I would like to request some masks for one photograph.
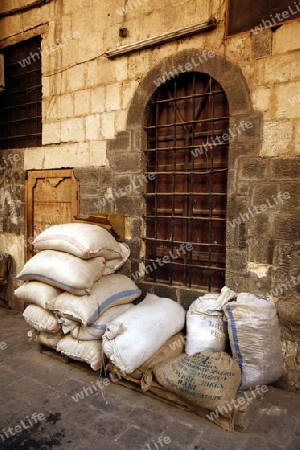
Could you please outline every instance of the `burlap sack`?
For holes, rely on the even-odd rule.
[[[193,405],[212,411],[216,411],[226,417],[231,417],[235,411],[232,405],[241,380],[241,373],[238,365],[226,352],[218,352],[206,351],[192,356],[184,355],[159,364],[152,369],[157,381],[165,388],[181,397]]]

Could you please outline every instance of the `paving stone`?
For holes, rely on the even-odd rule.
[[[198,436],[198,431],[194,429],[190,426],[181,424],[181,423],[173,421],[169,426],[168,425],[164,431],[164,435],[169,437],[170,438],[172,443],[176,445],[179,444],[186,448],[193,443]]]
[[[267,395],[266,401],[271,405],[275,405],[275,407],[278,403],[278,396],[280,396],[280,407],[283,408],[287,409],[289,415],[292,414],[297,416],[298,417],[299,416],[300,402],[300,396],[298,395],[294,395],[289,392],[282,389],[279,389],[269,388],[268,397]]]
[[[19,396],[17,392],[14,392],[8,389],[4,389],[6,390],[2,390],[1,395],[1,400],[2,404],[5,404],[10,402],[18,398],[18,396]]]
[[[58,422],[56,424],[46,421],[41,422],[38,428],[25,430],[27,433],[22,433],[18,440],[11,441],[12,445],[18,445],[20,446],[4,447],[2,448],[6,450],[15,450],[19,448],[23,448],[29,450],[34,449],[43,450],[43,449],[47,450],[59,448],[64,449],[68,448],[72,449],[85,448],[79,446],[84,445],[86,450],[88,447],[87,442],[90,442],[91,437],[91,433],[83,428],[65,423],[63,424]],[[96,444],[96,438],[95,436],[94,444]],[[97,445],[93,448],[99,448]]]
[[[139,450],[143,449],[146,444],[152,437],[151,435],[138,427],[134,425],[132,425],[128,430],[119,437],[116,440],[117,443],[122,445],[125,449],[135,450]]]
[[[13,360],[16,355],[24,354],[25,353],[29,350],[31,350],[30,345],[31,344],[23,343],[15,343],[12,345],[7,341],[8,348],[6,350],[4,354],[9,360]],[[20,360],[18,364],[17,363],[17,361],[15,361],[11,363],[11,367],[14,362],[18,367],[22,367],[22,363],[20,363]]]
[[[41,421],[32,426],[22,430],[21,432],[15,433],[13,432],[14,435],[10,435],[5,441],[1,443],[1,450],[5,450],[30,449],[41,449],[41,446],[47,442],[47,444],[51,444],[46,434],[39,430],[41,426]],[[26,428],[29,422],[25,422]]]
[[[91,373],[91,371],[90,367],[86,364],[85,363],[85,368],[78,366],[71,367],[71,369],[69,373],[70,378],[78,380],[81,380],[87,383],[90,381],[94,381],[98,379],[98,375]]]
[[[279,444],[269,442],[268,439],[261,437],[253,437],[248,439],[244,447],[242,447],[246,450],[283,450],[287,448],[283,445],[277,445]],[[292,449],[296,450],[296,448]]]
[[[244,446],[246,439],[245,435],[239,432],[228,432],[222,429],[218,426],[216,424],[210,423],[210,427],[202,433],[199,439],[195,439],[195,448],[199,447],[202,448],[202,447],[206,450],[211,450],[220,449],[220,441],[222,444],[222,450],[242,449],[244,450]]]
[[[143,429],[152,434],[156,434],[159,436],[161,432],[165,429],[170,422],[170,419],[159,414],[155,411],[150,411],[145,409],[139,408],[134,408],[132,412],[125,418],[129,423],[133,423],[137,426]]]
[[[257,412],[256,416],[251,422],[248,428],[248,432],[262,435],[268,437],[272,441],[276,443],[282,434],[286,431],[293,431],[299,424],[299,415],[290,414],[288,408],[268,403],[261,406]]]
[[[99,448],[99,442],[101,446],[101,449],[114,450],[129,450],[117,443],[102,436],[96,435],[92,434],[94,435],[89,435],[88,439],[85,443],[84,440],[80,445],[76,444],[76,450],[87,450],[87,445],[88,445],[92,448],[98,449]],[[94,447],[93,445],[94,442]]]
[[[39,369],[34,369],[34,378],[41,381],[45,384],[50,386],[54,388],[60,384],[61,384],[62,380],[63,379],[67,379],[67,377],[66,376],[62,376],[61,374],[54,371],[50,371],[47,369],[37,368]]]
[[[13,380],[17,381],[23,377],[23,375],[21,372],[17,371],[17,372],[12,370],[12,369],[2,365],[0,366],[0,370],[2,374],[0,378],[0,387],[2,387],[4,388]]]
[[[87,402],[103,412],[119,416],[126,416],[134,409],[135,405],[133,402],[128,402],[128,400],[124,399],[120,396],[116,396],[110,391],[104,389],[102,392],[95,393],[95,394],[83,400],[83,401]]]
[[[55,390],[52,388],[44,384],[38,383],[36,380],[35,382],[31,382],[32,386],[33,387],[29,390],[19,394],[20,395],[22,395],[25,399],[32,400],[39,403],[43,407],[49,403],[50,401],[59,397],[60,393]]]
[[[146,450],[150,450],[148,449],[155,450],[163,450],[161,449],[168,450],[182,450],[182,448],[187,449],[187,447],[182,445],[182,444],[171,441],[169,437],[165,435],[166,436],[162,435],[152,439],[145,444],[147,445],[144,445],[145,449]],[[163,440],[166,439],[166,441]]]
[[[182,409],[169,405],[162,403],[166,409],[166,414],[175,420],[179,421],[184,424],[190,425],[197,429],[201,433],[205,430],[211,427],[211,423],[204,417]]]
[[[127,429],[127,424],[122,420],[117,417],[106,414],[102,416],[96,418],[95,422],[93,424],[93,429],[98,435],[106,437],[115,439],[123,432]]]
[[[163,448],[166,450],[182,450],[183,447],[180,444],[178,445],[172,442],[170,444],[166,445],[165,444]],[[153,447],[154,445],[153,441],[152,443],[152,447],[149,448],[152,448],[154,450],[155,447]],[[187,450],[189,450],[188,446],[186,449]],[[145,449],[148,450],[148,447]],[[149,445],[151,445],[150,443]]]
[[[95,427],[94,423],[96,418],[98,418],[99,419],[102,413],[89,406],[84,405],[84,403],[82,403],[76,407],[72,409],[70,413],[65,415],[64,417],[66,422],[71,424],[75,424],[78,423],[78,420],[80,416],[80,426],[87,428],[94,432],[95,432]]]
[[[35,380],[34,382],[29,378],[23,376],[19,379],[15,381],[14,377],[11,378],[11,382],[8,382],[7,386],[7,390],[13,391],[14,392],[21,396],[27,392],[30,391],[36,387],[40,387],[43,388],[43,385],[41,385]],[[44,387],[48,389],[48,388],[45,384]]]
[[[85,386],[81,381],[72,379],[69,379],[56,386],[56,391],[62,392],[67,395],[72,396],[76,396],[77,393],[81,391]]]
[[[14,399],[8,403],[5,404],[5,409],[8,413],[10,411],[14,413],[15,415],[21,413],[26,410],[30,409],[34,409],[36,410],[40,408],[40,403],[35,401],[31,398],[28,398],[20,397],[19,396],[15,399]]]
[[[72,401],[70,397],[64,394],[62,394],[57,397],[49,400],[49,401],[45,406],[47,410],[47,412],[54,414],[60,413],[62,416],[66,416],[71,410],[77,406],[77,404],[73,401]]]
[[[296,435],[294,438],[293,437],[286,448],[288,450],[299,450],[300,448],[300,432],[297,437]]]

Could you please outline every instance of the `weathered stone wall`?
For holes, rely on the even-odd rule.
[[[127,274],[139,270],[143,253],[141,237],[143,226],[142,214],[144,210],[143,183],[136,187],[145,168],[143,154],[145,139],[143,128],[145,121],[145,107],[163,74],[188,63],[204,50],[214,52],[216,56],[203,61],[195,70],[207,72],[220,83],[226,92],[230,108],[230,129],[234,130],[244,122],[252,125],[230,140],[228,187],[227,264],[226,284],[237,291],[248,291],[262,295],[273,294],[278,309],[287,369],[280,385],[297,390],[300,384],[299,323],[300,260],[299,255],[299,213],[300,65],[299,20],[287,23],[272,31],[266,30],[255,34],[247,33],[225,39],[225,2],[210,0],[199,2],[192,0],[140,0],[132,1],[64,0],[60,2],[51,1],[40,8],[3,18],[0,27],[0,49],[38,34],[42,35],[43,133],[43,147],[18,150],[22,158],[9,172],[8,181],[1,180],[0,199],[3,206],[0,219],[2,251],[12,253],[18,269],[23,264],[24,244],[24,175],[27,170],[72,167],[80,183],[80,209],[82,216],[96,210],[125,213],[128,217],[127,240],[131,248],[131,259],[124,270]],[[218,23],[216,29],[111,60],[105,57],[106,50],[207,20],[211,16],[216,16]],[[200,292],[150,284],[139,280],[143,289],[174,298],[187,308]],[[0,7],[0,12],[9,11],[12,2],[4,1]],[[119,28],[128,28],[127,37],[119,37]],[[25,0],[14,1],[14,7],[32,3]],[[120,187],[127,195],[119,196]],[[15,151],[2,152],[4,156]]]

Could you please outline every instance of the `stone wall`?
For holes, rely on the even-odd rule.
[[[195,70],[208,73],[218,81],[226,92],[230,109],[230,130],[248,122],[252,124],[230,140],[228,186],[227,259],[226,284],[233,289],[263,295],[272,293],[278,309],[285,355],[286,369],[281,385],[290,389],[299,390],[300,355],[299,350],[299,297],[300,285],[297,281],[300,273],[299,244],[299,215],[300,65],[299,21],[295,20],[274,29],[253,34],[247,33],[225,39],[225,3],[220,0],[195,1],[147,0],[100,2],[96,0],[64,0],[60,2],[51,1],[39,8],[2,18],[0,29],[0,49],[35,35],[42,34],[43,134],[43,147],[18,150],[21,158],[1,181],[2,208],[0,219],[2,251],[12,253],[18,270],[24,262],[24,182],[26,171],[39,169],[73,168],[80,183],[80,213],[86,216],[90,211],[120,212],[127,216],[127,240],[131,248],[131,259],[124,270],[126,274],[140,269],[143,252],[142,233],[144,204],[142,183],[123,197],[118,196],[119,189],[137,183],[145,169],[143,150],[145,146],[145,108],[162,75],[190,62],[204,51],[213,51],[216,56],[205,60]],[[217,26],[215,30],[197,34],[112,60],[104,56],[107,50],[207,20],[211,15],[217,18]],[[187,307],[200,293],[186,288],[174,288],[139,281],[143,290],[171,297]],[[11,2],[5,0],[0,7],[0,13],[11,10]],[[33,1],[19,0],[14,2],[14,7],[20,7]],[[120,37],[119,31],[127,27],[127,37]],[[17,152],[12,150],[3,152],[3,156]]]

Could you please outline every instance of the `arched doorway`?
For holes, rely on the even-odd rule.
[[[146,231],[143,237],[145,244],[145,279],[173,286],[182,286],[199,288],[209,292],[220,289],[225,283],[226,249],[226,206],[229,139],[223,140],[224,135],[228,136],[229,122],[229,107],[225,92],[217,81],[206,73],[193,73],[189,72],[176,77],[159,87],[155,92],[147,106],[146,122],[147,146],[145,152],[147,173],[151,173],[153,179],[147,183],[147,190],[145,194],[146,208],[145,218]]]

